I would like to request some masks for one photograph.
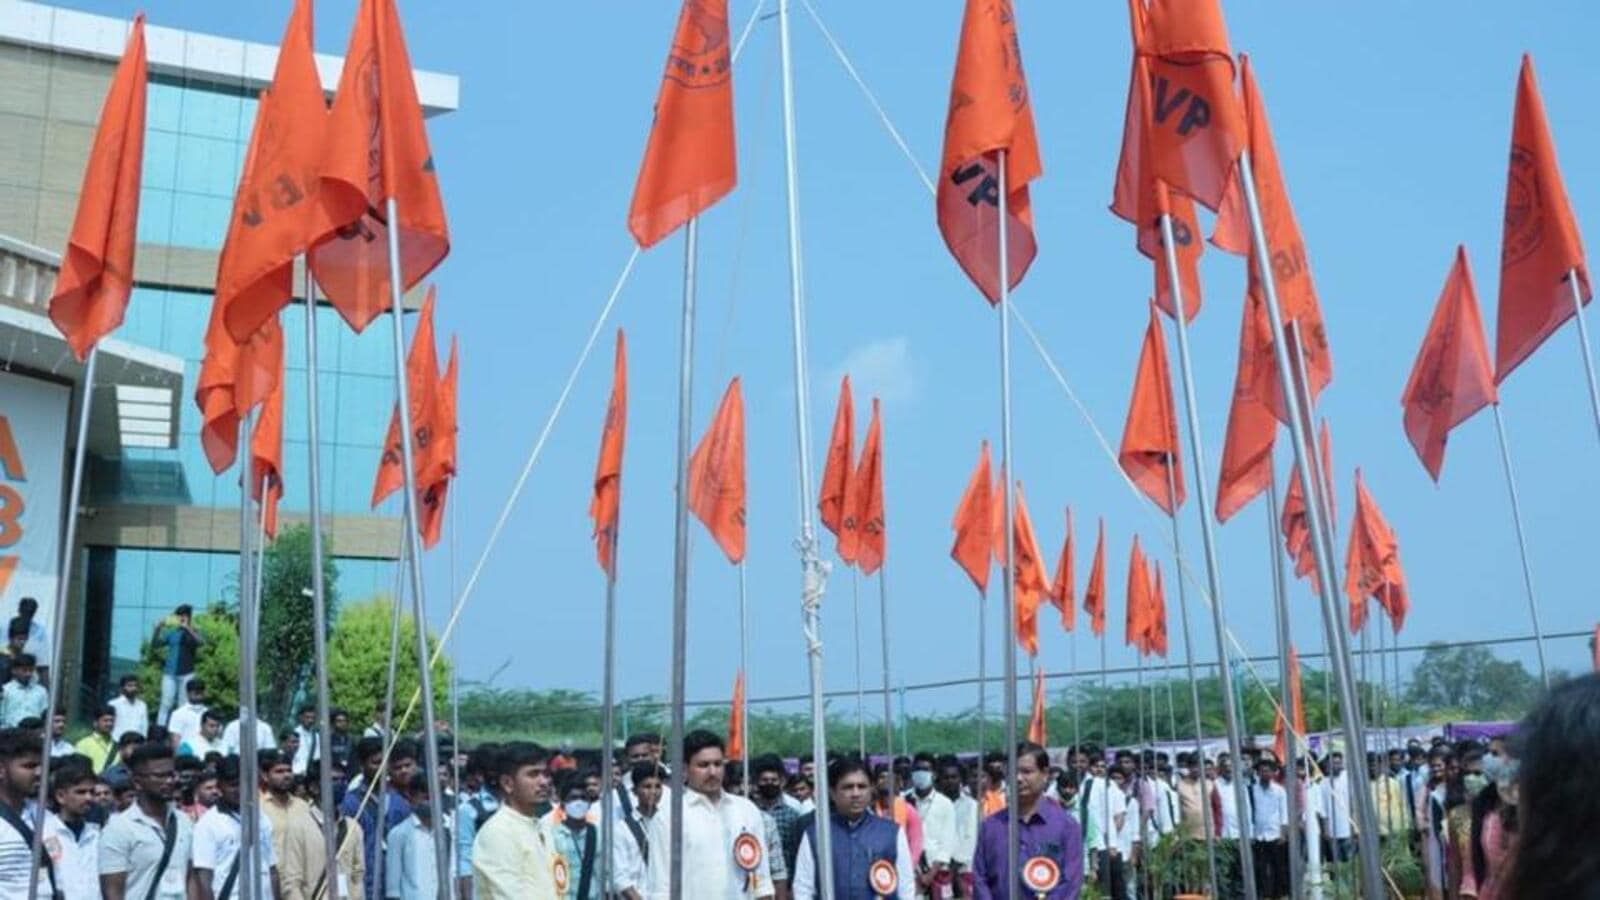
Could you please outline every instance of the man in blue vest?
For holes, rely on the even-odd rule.
[[[975,893],[977,900],[1002,900],[1011,896],[1010,880],[1017,879],[1016,896],[1052,900],[1074,900],[1079,896],[1084,872],[1082,832],[1078,823],[1055,803],[1041,802],[1050,777],[1048,754],[1042,746],[1024,741],[1018,748],[1015,774],[1019,830],[1018,873],[1010,870],[1007,850],[1009,809],[1002,809],[985,819],[980,829],[974,864]]]
[[[858,758],[844,756],[830,763],[828,771],[831,805],[831,851],[834,900],[915,900],[915,870],[905,832],[892,821],[873,815],[868,808],[874,793],[866,765]],[[809,815],[797,856],[793,886],[793,900],[815,900],[819,897],[816,818]]]

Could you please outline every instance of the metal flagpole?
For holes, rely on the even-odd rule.
[[[680,341],[676,476],[674,519],[674,557],[671,672],[670,681],[670,846],[670,897],[676,900],[683,898],[683,817],[686,761],[684,755],[688,556],[689,537],[687,499],[691,417],[693,340],[697,253],[697,218],[691,218],[685,227],[685,251]]]
[[[249,440],[251,415],[247,414],[240,419],[238,444],[240,498],[240,562],[239,569],[240,685],[239,746],[241,759],[240,772],[240,845],[238,851],[239,870],[247,874],[240,886],[240,900],[259,900],[258,860],[259,791],[250,789],[258,782],[258,767],[256,661],[258,634],[256,624],[257,608],[254,587],[252,540]]]
[[[998,150],[996,154],[997,202],[998,274],[1001,386],[1001,442],[1002,470],[1005,474],[1003,486],[1003,529],[1005,544],[1002,570],[1004,607],[1003,612],[1005,747],[1007,759],[1006,792],[1007,810],[1013,812],[1007,816],[1007,897],[1016,900],[1019,847],[1019,822],[1014,812],[1018,808],[1016,791],[1017,735],[1016,643],[1014,637],[1014,502],[1013,481],[1015,477],[1011,449],[1009,293],[1009,262],[1008,258],[1006,150]]]
[[[854,668],[855,676],[856,714],[858,730],[858,754],[863,760],[867,760],[864,709],[864,694],[862,678],[862,664],[861,655],[859,577],[856,569],[852,566],[851,571]]]
[[[1184,653],[1192,701],[1195,748],[1194,753],[1194,767],[1200,795],[1201,822],[1206,844],[1210,893],[1211,897],[1220,897],[1217,858],[1216,834],[1212,826],[1210,805],[1205,770],[1204,738],[1199,690],[1191,635],[1184,562],[1179,521],[1175,510],[1171,517],[1177,589],[1183,638]],[[1169,496],[1176,497],[1175,471],[1170,465],[1167,469]],[[1168,279],[1176,290],[1180,282],[1176,279]],[[1178,739],[1174,725],[1174,741]],[[1202,504],[1202,517],[1206,511]]]
[[[1511,505],[1512,516],[1519,548],[1524,583],[1529,605],[1540,669],[1540,675],[1544,686],[1547,690],[1550,683],[1536,594],[1534,589],[1527,543],[1520,508],[1519,494],[1514,476],[1507,436],[1499,403],[1491,403]],[[1586,361],[1590,358],[1585,345],[1584,357]],[[1582,322],[1580,306],[1579,321]]]
[[[1172,216],[1164,213],[1160,218],[1166,268],[1174,299],[1176,332],[1191,458],[1191,470],[1200,474],[1193,479],[1208,580],[1207,584],[1212,613],[1214,637],[1219,663],[1218,668],[1230,756],[1236,766],[1242,764],[1242,729],[1230,669],[1221,581],[1206,475],[1207,471],[1199,427],[1196,394],[1188,344],[1186,309],[1178,266]],[[1240,839],[1238,844],[1243,895],[1248,900],[1257,898],[1252,848],[1248,839]],[[1235,802],[1239,810],[1249,810],[1247,788],[1242,777],[1234,777]]]
[[[317,308],[314,278],[308,263],[304,275],[305,299],[305,342],[307,415],[309,520],[311,543],[311,597],[313,609],[319,752],[319,802],[326,859],[325,881],[328,900],[340,900],[337,864],[336,818],[333,790],[331,754],[332,731],[327,647],[328,623],[323,566],[324,553],[320,499],[320,477]]]
[[[794,365],[800,537],[798,541],[803,580],[802,601],[803,628],[807,643],[812,719],[812,749],[816,765],[814,798],[817,822],[830,822],[826,766],[827,754],[820,607],[829,568],[819,557],[811,514],[813,508],[809,434],[809,379],[806,348],[797,162],[792,50],[790,36],[790,0],[779,0],[779,25],[785,152],[788,244]],[[833,880],[831,827],[817,828],[817,843],[819,896],[824,900],[833,900]]]
[[[614,527],[610,537],[610,566],[606,573],[604,621],[602,696],[602,734],[600,760],[601,772],[601,796],[606,804],[601,810],[601,851],[598,872],[603,896],[608,893],[611,882],[613,837],[615,826],[610,804],[614,801],[613,787],[615,776],[615,626],[616,604],[616,566],[620,528]],[[742,595],[741,591],[741,620],[742,616]],[[742,625],[741,621],[741,650],[742,646]]]
[[[408,544],[402,539],[397,562],[395,589],[391,610],[391,622],[389,656],[382,728],[384,741],[391,749],[396,741],[394,709],[398,662],[400,654],[401,613],[406,587],[404,574],[407,570]],[[374,824],[387,834],[386,822],[388,807],[389,766],[386,761],[379,769],[374,797],[376,803]],[[384,884],[385,853],[374,853],[373,885]],[[402,519],[406,519],[406,513],[402,512]],[[408,527],[403,520],[402,527]]]
[[[386,199],[389,273],[390,283],[394,368],[398,391],[406,517],[404,537],[410,548],[409,562],[423,724],[423,746],[429,802],[437,823],[442,821],[443,811],[432,678],[427,636],[427,611],[421,565],[422,549],[418,532],[419,522],[417,490],[409,391],[406,377],[402,287],[399,244],[399,215],[396,199],[391,195]],[[432,828],[435,848],[435,859],[442,862],[448,858],[448,845],[444,827]],[[438,900],[451,900],[450,879],[442,876],[438,881]]]
[[[1319,579],[1326,587],[1319,596],[1325,627],[1338,637],[1339,622],[1333,598],[1336,581],[1330,530],[1323,517],[1328,508],[1318,501],[1322,490],[1318,454],[1310,452],[1311,441],[1302,412],[1302,401],[1296,389],[1295,371],[1282,336],[1286,334],[1274,276],[1266,263],[1271,257],[1258,200],[1249,150],[1240,153],[1238,181],[1242,186],[1250,221],[1253,252],[1248,264],[1258,267],[1272,335],[1276,338],[1272,343],[1282,397],[1289,418],[1291,445],[1306,488],[1308,522]],[[1376,817],[1364,770],[1356,779],[1361,862],[1364,889],[1368,898],[1384,896],[1384,882],[1379,866]],[[1349,713],[1345,720],[1346,739],[1351,746],[1363,747],[1361,722],[1355,689],[1350,677],[1348,652],[1333,655],[1343,705]]]
[[[1587,385],[1597,431],[1600,431],[1600,387],[1597,387],[1596,376],[1593,364],[1577,268],[1568,270],[1567,279],[1573,300],[1581,351],[1587,378]]]
[[[980,593],[978,604],[978,681],[977,685],[978,697],[977,746],[979,766],[982,769],[982,758],[987,749],[985,738],[987,703],[986,666],[987,649],[986,644],[986,593]],[[980,822],[982,817],[980,800]]]
[[[888,596],[885,562],[881,563],[878,573],[880,592],[880,638],[884,711],[885,745],[887,753],[891,758],[894,754],[894,730],[891,710],[890,689],[890,666]]]
[[[738,589],[740,652],[739,670],[744,681],[744,689],[741,693],[739,712],[743,726],[740,761],[746,788],[748,794],[753,783],[750,768],[750,753],[752,726],[748,713],[749,678],[748,663],[748,619],[746,565],[742,559],[737,567],[738,575]]]
[[[1080,701],[1081,685],[1075,682],[1071,686],[1072,700],[1073,746],[1076,753],[1082,753],[1081,730],[1081,705]],[[1079,677],[1077,632],[1075,628],[1071,633],[1069,642],[1070,652],[1070,661],[1074,680]]]
[[[1290,664],[1292,641],[1287,602],[1287,587],[1284,569],[1284,554],[1278,550],[1278,494],[1274,469],[1268,484],[1268,504],[1265,508],[1269,556],[1273,563],[1273,586],[1276,635],[1279,653],[1279,705],[1284,724],[1286,758],[1281,760],[1286,802],[1290,889],[1292,900],[1301,900],[1304,892],[1301,852],[1299,780],[1295,771],[1298,737],[1295,731],[1292,676]]]
[[[1112,882],[1110,850],[1114,843],[1112,833],[1113,825],[1110,809],[1109,791],[1111,787],[1110,770],[1112,762],[1108,715],[1109,699],[1109,681],[1107,661],[1107,634],[1102,630],[1100,642],[1101,706],[1102,718],[1101,729],[1102,741],[1101,754],[1106,774],[1099,779],[1101,789],[1102,809],[1101,827],[1105,848],[1100,851],[1102,888],[1109,893]]]
[[[462,769],[462,735],[460,717],[460,667],[459,646],[457,636],[452,634],[450,641],[450,657],[452,661],[450,694],[451,710],[451,732],[453,740],[451,759],[452,781],[459,805],[463,796]],[[450,524],[450,541],[448,551],[448,568],[450,592],[451,597],[459,596],[456,568],[456,558],[458,531],[458,512],[461,502],[459,498],[456,503],[449,504]],[[451,840],[450,877],[459,885],[460,849],[456,841]],[[608,755],[603,762],[608,772],[613,770],[612,758]],[[609,875],[609,852],[605,861],[608,868],[604,871]],[[608,792],[601,795],[609,798]],[[335,896],[328,900],[338,900]]]
[[[48,697],[52,707],[60,706],[61,665],[64,613],[69,594],[84,472],[90,413],[98,351],[98,344],[91,346],[85,363],[79,407],[63,543],[60,555],[55,605],[51,613]],[[28,897],[37,896],[43,834],[42,816],[36,823],[30,849],[31,857]],[[48,809],[52,756],[47,745],[42,756],[36,802],[38,811]],[[52,717],[46,721],[53,723],[53,708],[49,712]]]

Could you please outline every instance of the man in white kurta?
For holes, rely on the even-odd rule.
[[[682,897],[698,900],[758,900],[775,896],[765,838],[766,829],[760,810],[749,800],[722,790],[725,746],[721,738],[707,731],[694,731],[685,736],[685,789],[682,801],[683,830]],[[652,845],[649,862],[652,897],[663,900],[670,897],[671,852],[670,837],[659,853]],[[746,867],[735,859],[735,845],[758,848],[754,861]],[[671,835],[673,809],[667,806],[658,813],[660,834]]]

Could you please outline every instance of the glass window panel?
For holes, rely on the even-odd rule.
[[[172,291],[169,296],[166,313],[166,331],[161,349],[197,363],[202,358],[204,337],[210,314],[213,298],[212,294],[190,291]]]
[[[342,445],[358,446],[376,449],[382,445],[394,408],[395,400],[391,380],[364,375],[340,374],[336,426],[332,439]]]
[[[309,509],[309,488],[306,462],[308,455],[308,443],[303,440],[290,440],[286,436],[283,449],[284,461],[284,495],[280,509],[285,512],[292,511],[302,514]]]
[[[141,191],[139,214],[137,224],[137,238],[140,243],[163,244],[170,244],[174,196],[171,191],[146,187]]]
[[[305,360],[303,305],[292,303],[280,312],[280,324],[286,339],[285,363],[288,368],[304,368]],[[319,365],[326,368],[330,365],[327,355],[327,347],[330,342],[327,334],[323,333],[319,335]]]
[[[182,131],[188,134],[227,139],[236,139],[239,132],[242,104],[240,96],[198,86],[191,86],[186,88],[182,116],[183,122]]]
[[[173,218],[171,243],[177,246],[211,249],[218,249],[224,236],[230,204],[226,198],[214,197],[178,192],[174,197]]]
[[[179,86],[152,81],[148,86],[147,97],[147,129],[157,129],[176,133],[180,127],[183,90]]]
[[[341,367],[343,371],[371,375],[391,375],[393,371],[392,348],[392,337],[387,317],[381,316],[358,336],[346,326],[333,310],[329,309],[329,313],[347,335],[348,340],[341,349]]]
[[[145,137],[142,177],[142,186],[147,189],[152,188],[170,189],[176,186],[174,182],[178,164],[179,137],[171,132],[152,129],[147,129]]]
[[[165,305],[165,291],[136,286],[132,291],[123,324],[119,329],[116,336],[124,340],[150,347],[156,347],[160,339]]]

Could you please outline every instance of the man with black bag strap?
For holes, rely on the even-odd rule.
[[[255,779],[246,779],[246,784],[241,784],[241,764],[237,757],[229,756],[219,764],[217,778],[220,795],[217,803],[193,825],[192,861],[200,885],[196,900],[235,900],[244,893],[241,881],[247,874],[240,871],[241,821],[240,803],[242,789],[255,789]],[[281,896],[270,820],[261,812],[260,816],[257,855],[260,868],[257,896],[261,898],[277,898]]]
[[[25,822],[22,812],[27,802],[35,795],[39,784],[43,739],[41,731],[6,728],[0,730],[0,898],[27,898],[36,820]],[[56,896],[54,872],[48,855],[43,855],[36,896],[44,900]]]
[[[87,819],[93,804],[93,792],[97,779],[87,758],[75,753],[57,760],[51,774],[51,808],[45,819],[43,845],[52,883],[60,900],[99,900],[98,852],[101,826]]]
[[[164,742],[149,742],[136,747],[127,762],[135,791],[134,804],[111,817],[102,832],[99,856],[101,890],[104,900],[177,900],[201,896],[199,879],[190,866],[192,851],[192,826],[187,816],[181,813],[173,802],[177,784],[173,750]]]

